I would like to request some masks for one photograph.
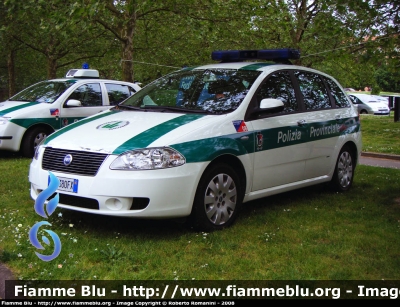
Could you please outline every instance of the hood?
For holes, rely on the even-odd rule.
[[[203,126],[217,119],[218,116],[192,114],[149,112],[119,111],[117,110],[109,110],[79,121],[63,128],[52,134],[46,140],[44,145],[52,147],[73,150],[84,150],[112,154],[120,154],[126,151],[140,148],[162,146],[167,146],[186,139],[189,133],[193,140],[193,132]]]
[[[2,101],[4,102],[0,102],[0,116],[10,116],[14,115],[10,113],[17,111],[22,110],[23,110],[30,107],[40,105],[40,103],[36,102],[29,102],[11,101]]]
[[[365,103],[375,111],[377,111],[383,109],[389,109],[388,105],[386,103],[382,102],[368,102],[370,103]]]

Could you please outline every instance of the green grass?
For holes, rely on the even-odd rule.
[[[400,155],[400,121],[394,122],[394,112],[391,112],[390,116],[361,115],[360,114],[362,134],[363,147],[363,151],[368,152],[374,152],[388,154],[393,154]]]
[[[46,227],[59,235],[62,245],[62,252],[54,261],[43,262],[34,253],[38,250],[30,244],[28,232],[35,223],[44,219],[35,213],[29,194],[28,171],[30,160],[13,155],[0,154],[0,230],[0,260],[10,267],[18,279],[61,280],[276,280],[400,280],[400,221],[399,170],[358,165],[353,188],[348,193],[334,193],[324,184],[254,201],[246,204],[233,227],[213,233],[194,232],[178,222],[142,220],[108,217],[78,213],[57,208],[48,220],[53,226]],[[48,254],[54,250],[50,244]]]

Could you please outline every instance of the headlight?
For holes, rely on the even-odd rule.
[[[117,170],[148,170],[169,168],[179,166],[185,164],[185,158],[180,153],[175,150],[171,148],[147,148],[145,149],[141,149],[129,151],[122,154],[110,165],[110,169]]]
[[[9,122],[10,118],[8,117],[0,117],[0,125],[3,125]]]
[[[44,143],[47,137],[44,137],[40,143],[36,146],[34,154],[34,159],[37,160],[38,160],[39,153],[43,143]]]

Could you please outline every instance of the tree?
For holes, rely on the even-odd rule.
[[[30,0],[25,1],[9,0],[6,6],[8,11],[8,15],[14,18],[8,29],[13,39],[41,54],[46,58],[47,64],[47,79],[56,78],[58,68],[67,66],[78,61],[83,61],[95,57],[100,57],[104,55],[107,45],[103,39],[105,33],[87,22],[74,18],[73,13],[74,3],[57,0],[42,1]],[[97,44],[101,38],[102,45]],[[93,48],[94,45],[102,48]]]
[[[1,45],[0,50],[2,57],[0,65],[6,67],[8,53],[14,56],[16,67],[24,65],[26,60],[34,63],[46,61],[47,78],[53,78],[60,68],[89,60],[104,76],[132,81],[136,78],[146,83],[159,76],[187,65],[191,66],[210,62],[210,51],[226,49],[260,49],[289,47],[299,49],[302,56],[295,64],[317,68],[333,75],[343,84],[349,87],[375,85],[374,71],[384,64],[387,72],[394,72],[398,67],[397,47],[398,43],[400,1],[369,0],[197,0],[155,0],[151,1],[123,0],[71,0],[67,1],[55,0],[2,0],[0,4]],[[33,69],[40,70],[39,65],[31,65],[27,74]],[[24,76],[17,72],[19,81]]]
[[[109,0],[105,1],[93,0],[86,0],[85,5],[90,8],[87,12],[88,16],[112,34],[121,44],[121,63],[123,80],[132,82],[134,78],[133,62],[135,57],[135,52],[146,50],[147,59],[155,60],[154,53],[167,55],[163,60],[170,59],[172,55],[180,57],[179,47],[185,45],[184,51],[195,55],[202,54],[202,49],[195,42],[195,46],[188,45],[188,41],[194,43],[196,38],[203,42],[203,33],[217,24],[225,24],[234,20],[238,20],[237,16],[242,15],[240,11],[232,12],[232,2],[241,7],[246,1],[241,0],[235,1],[209,0],[194,1],[188,0],[159,0],[138,2],[134,0],[118,1]],[[230,32],[230,36],[234,37],[236,33]],[[159,52],[162,47],[165,52]],[[228,33],[225,29],[224,34]],[[168,56],[168,50],[171,51]]]

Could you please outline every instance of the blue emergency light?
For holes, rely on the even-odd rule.
[[[240,62],[248,60],[267,60],[277,62],[290,63],[290,59],[300,59],[300,51],[295,49],[285,48],[283,49],[276,49],[254,50],[234,50],[216,51],[212,52],[212,60],[224,62]]]

